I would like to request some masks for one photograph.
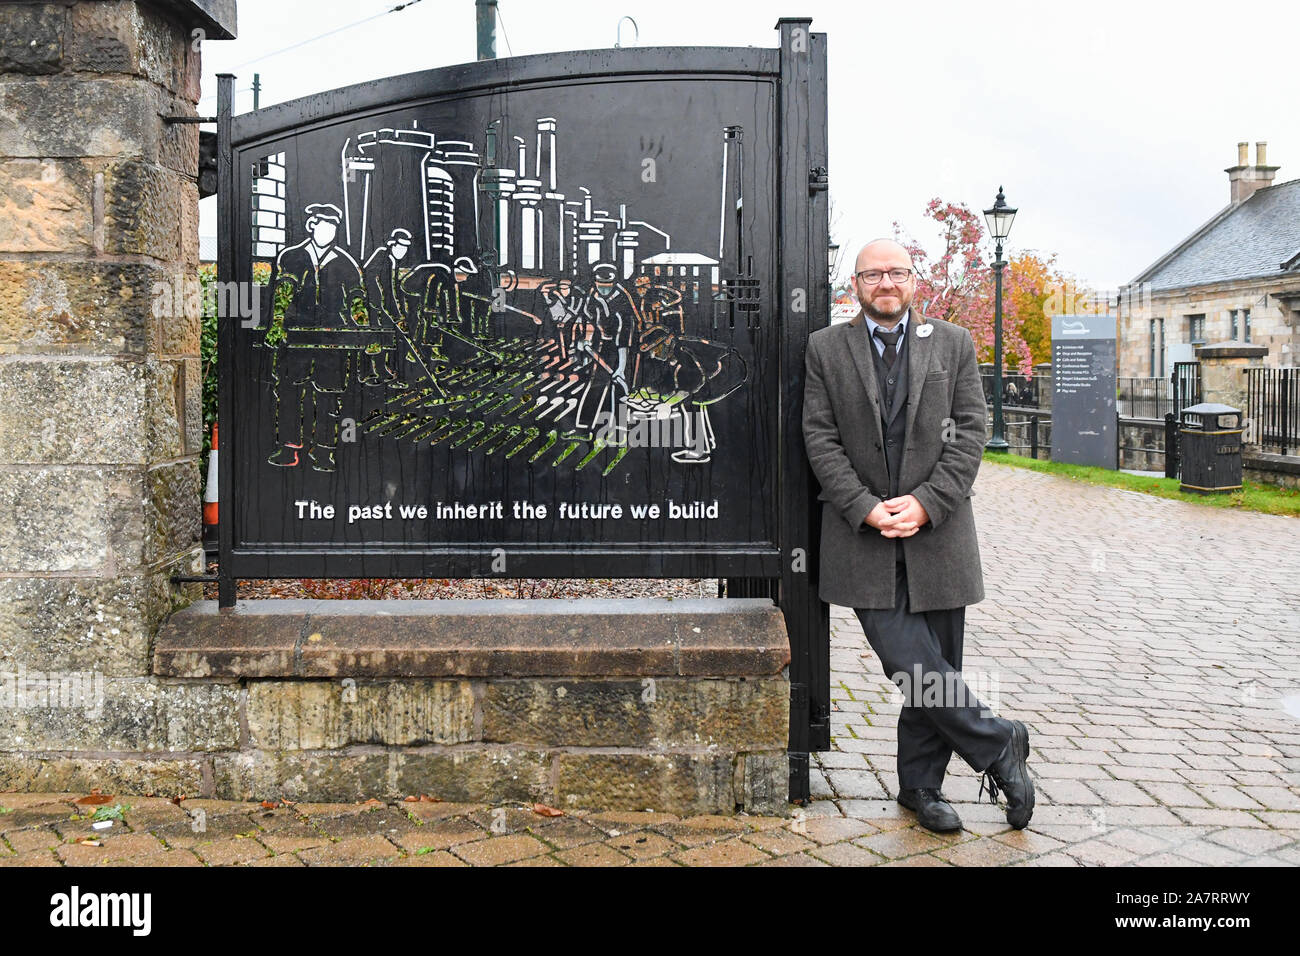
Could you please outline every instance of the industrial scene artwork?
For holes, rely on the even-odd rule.
[[[234,357],[236,470],[249,496],[234,503],[237,540],[280,546],[330,542],[411,546],[423,541],[768,542],[772,540],[777,418],[773,392],[780,338],[771,294],[776,265],[774,102],[768,83],[668,78],[637,84],[614,100],[583,84],[461,97],[306,124],[238,147],[237,277],[250,276],[258,291],[256,315],[239,322]]]

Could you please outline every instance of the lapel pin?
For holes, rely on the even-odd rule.
[[[919,338],[927,338],[933,331],[933,326],[926,324],[919,324],[916,329],[916,336]]]

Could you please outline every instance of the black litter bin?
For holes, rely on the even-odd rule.
[[[1181,471],[1180,490],[1202,494],[1223,493],[1240,490],[1242,486],[1242,411],[1223,404],[1201,403],[1181,410],[1178,442]],[[1230,419],[1228,427],[1224,427],[1224,419]]]

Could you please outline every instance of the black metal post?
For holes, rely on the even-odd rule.
[[[993,434],[984,447],[992,451],[1005,452],[1009,450],[1009,446],[1004,436],[1003,391],[1003,343],[1002,328],[1003,314],[1002,291],[1002,270],[1006,264],[1002,259],[1003,248],[1000,240],[996,246],[996,257],[993,265],[995,272],[995,330],[994,383]]]
[[[805,379],[804,359],[808,334],[829,321],[826,258],[829,236],[827,190],[813,187],[814,171],[827,167],[828,145],[826,47],[825,35],[810,32],[811,18],[783,18],[776,24],[780,32],[780,61],[778,149],[779,226],[777,312],[780,325],[780,392],[779,539],[781,546],[780,605],[784,614],[791,648],[790,773],[790,800],[805,801],[810,797],[809,752],[830,749],[829,607],[819,600],[816,584],[817,522],[819,504],[802,437],[802,408]]]
[[[234,315],[222,315],[218,307],[218,422],[222,448],[218,462],[218,487],[222,501],[218,527],[218,587],[219,607],[233,607],[237,598],[231,555],[233,541],[231,524],[234,457],[237,446],[234,433],[235,424],[231,409],[233,390],[231,362],[234,354]],[[219,208],[217,242],[217,276],[221,288],[230,288],[227,284],[234,279],[234,221],[235,209],[232,131],[231,127],[235,77],[231,74],[218,74],[217,138],[217,200]],[[224,297],[218,296],[219,307]]]
[[[1178,447],[1177,416],[1172,412],[1166,412],[1165,417],[1165,477],[1170,478],[1177,478],[1179,470],[1178,461]]]

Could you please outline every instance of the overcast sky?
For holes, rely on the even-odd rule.
[[[1238,8],[1220,3],[1089,0],[1085,2],[917,2],[895,5],[816,0],[748,0],[739,4],[675,0],[605,2],[501,0],[496,52],[501,57],[614,46],[620,16],[635,18],[640,39],[624,24],[624,46],[776,46],[779,16],[812,16],[814,31],[828,34],[831,197],[835,205],[834,238],[848,250],[889,231],[895,219],[931,249],[937,240],[922,211],[934,195],[982,210],[1003,183],[1009,203],[1020,208],[1008,249],[1056,253],[1063,268],[1100,290],[1126,282],[1228,203],[1227,166],[1234,164],[1238,140],[1267,141],[1279,182],[1300,177],[1300,114],[1297,110],[1296,40],[1300,35],[1300,5],[1293,0],[1263,0]],[[397,6],[396,0],[246,0],[239,4],[239,39],[203,44],[203,113],[214,113],[217,72],[237,74],[236,113],[252,109],[251,75],[261,73],[263,106],[367,80],[475,60],[474,0],[426,0],[285,52],[276,51]],[[214,200],[202,201],[202,235],[216,233]]]

